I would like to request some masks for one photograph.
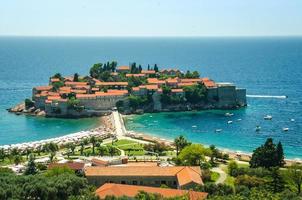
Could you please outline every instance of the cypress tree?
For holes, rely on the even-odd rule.
[[[284,159],[284,155],[282,143],[279,141],[278,145],[277,143],[276,153],[278,165],[279,167],[283,167],[285,163]]]
[[[35,155],[31,154],[29,155],[29,159],[27,167],[24,173],[26,175],[33,175],[37,173],[36,165],[34,161],[34,156]]]

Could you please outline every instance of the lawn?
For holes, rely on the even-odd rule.
[[[134,141],[123,139],[121,140],[119,140],[113,143],[113,145],[114,146],[122,150],[124,150],[126,155],[135,156],[140,156],[145,155],[145,152],[142,145],[139,143]],[[112,145],[111,143],[108,143],[107,146],[108,146]]]

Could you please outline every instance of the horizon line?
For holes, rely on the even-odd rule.
[[[71,37],[77,37],[94,38],[98,37],[109,38],[203,38],[201,37],[208,38],[216,38],[235,37],[283,37],[302,37],[302,35],[155,35],[157,36],[149,35],[1,35],[0,33],[0,37]]]

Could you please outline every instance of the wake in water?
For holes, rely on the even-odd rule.
[[[254,98],[271,98],[284,99],[289,98],[287,96],[283,95],[279,96],[273,95],[246,95],[247,97]]]

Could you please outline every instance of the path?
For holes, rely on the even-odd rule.
[[[112,113],[115,129],[116,135],[117,137],[121,137],[125,135],[125,129],[123,120],[118,111],[113,111]]]
[[[222,183],[220,184],[224,183],[227,177],[227,175],[223,170],[218,167],[213,168],[210,170],[213,172],[215,172],[219,173],[219,177],[216,181],[215,184],[219,184]]]

